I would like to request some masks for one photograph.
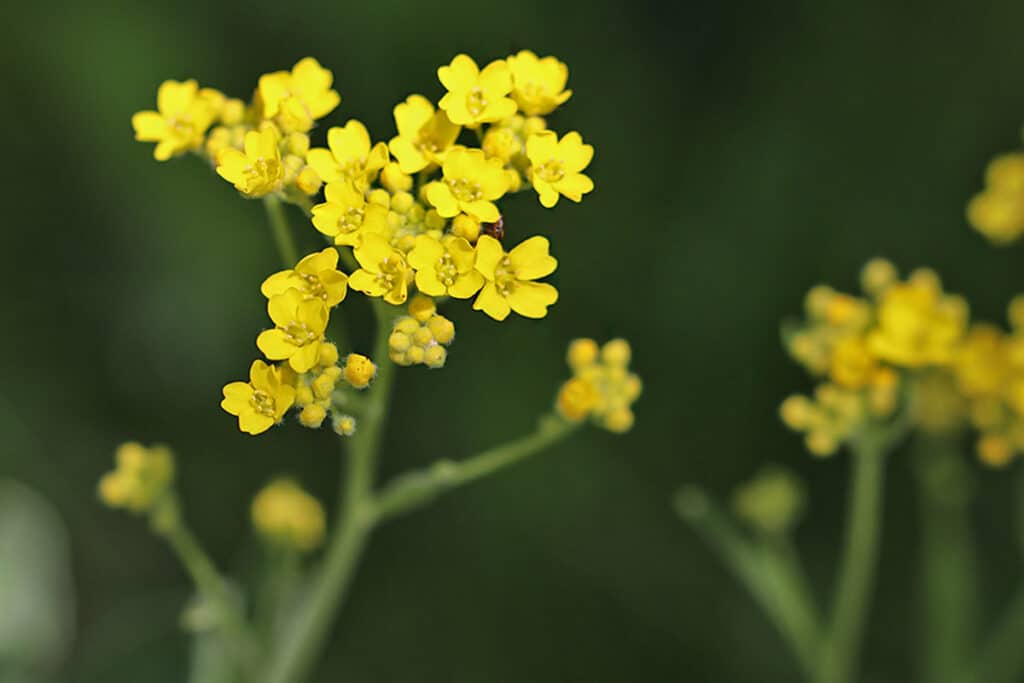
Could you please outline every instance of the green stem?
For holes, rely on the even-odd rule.
[[[534,432],[518,439],[482,452],[463,461],[439,460],[428,468],[403,474],[383,488],[377,498],[374,517],[380,522],[422,506],[448,490],[482,478],[540,452],[571,434],[579,426],[554,415],[545,415],[540,419]]]
[[[873,591],[879,555],[883,497],[885,453],[891,440],[878,433],[869,431],[853,442],[852,464],[853,476],[850,490],[846,536],[835,593],[831,617],[820,659],[817,680],[821,683],[847,683],[855,678],[865,622]]]
[[[1020,680],[1024,672],[1024,616],[1024,585],[1017,591],[996,628],[983,645],[972,668],[960,680],[966,683],[1012,683]]]
[[[918,437],[915,441],[915,480],[917,484],[921,528],[922,628],[923,680],[932,683],[944,683],[964,668],[974,644],[977,615],[977,585],[974,549],[969,521],[970,474],[956,440],[949,438],[932,438]]]
[[[379,300],[373,300],[377,321],[376,341],[373,359],[378,363],[378,370],[356,433],[347,439],[349,448],[347,473],[342,485],[343,498],[338,517],[338,527],[312,589],[297,613],[280,648],[272,659],[266,678],[266,683],[298,683],[307,677],[314,664],[336,615],[340,609],[373,526],[373,486],[374,472],[393,382],[394,365],[389,361],[387,344],[394,308]]]
[[[679,491],[674,500],[674,507],[682,519],[692,525],[717,553],[725,565],[747,589],[788,644],[799,666],[806,676],[810,677],[814,671],[819,645],[820,626],[817,612],[796,558],[788,544],[780,540],[768,539],[755,543],[747,539],[733,523],[705,493],[696,487],[690,486]]]
[[[294,267],[298,260],[298,254],[283,205],[280,199],[274,195],[267,195],[263,200],[269,223],[276,247],[284,267],[289,269]]]
[[[204,601],[218,614],[220,624],[224,630],[226,640],[240,668],[251,673],[259,659],[259,645],[236,601],[230,593],[226,582],[191,531],[185,525],[177,508],[177,501],[168,497],[154,518],[159,518],[160,524],[154,525],[157,533],[166,540],[192,579]]]

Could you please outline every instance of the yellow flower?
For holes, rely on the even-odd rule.
[[[312,128],[314,121],[325,116],[338,106],[341,96],[331,88],[334,74],[321,66],[313,57],[306,57],[295,64],[291,72],[279,71],[263,75],[259,80],[257,93],[264,119],[273,119],[286,131],[306,132]]]
[[[556,401],[556,405],[560,414],[567,419],[574,422],[579,422],[589,416],[599,400],[598,393],[591,383],[579,378],[572,378],[563,384],[559,391]]]
[[[420,235],[416,240],[416,245],[408,254],[408,264],[416,270],[416,286],[422,292],[431,296],[449,295],[455,298],[466,299],[477,293],[483,285],[484,278],[475,268],[475,250],[464,238],[446,234],[441,240],[429,235]]]
[[[326,235],[333,237],[336,244],[340,245],[359,246],[364,235],[371,233],[381,234],[387,231],[388,208],[380,205],[366,202],[364,194],[355,188],[351,182],[332,182],[325,187],[325,202],[314,206],[312,210],[312,223],[317,230]]]
[[[122,508],[139,513],[149,511],[155,502],[169,489],[174,477],[174,460],[170,449],[163,446],[155,446],[147,448],[135,441],[119,445],[115,454],[116,468],[103,476],[100,480],[98,490],[100,499],[109,507]]]
[[[393,112],[398,135],[389,141],[389,149],[398,161],[401,172],[407,174],[419,172],[432,164],[440,164],[449,148],[455,143],[460,131],[460,126],[453,124],[443,110],[435,110],[433,104],[422,95],[411,95],[402,103],[396,105]]]
[[[575,202],[581,201],[583,195],[593,190],[593,183],[589,177],[581,173],[589,164],[592,159],[594,151],[592,146],[584,144],[578,132],[569,132],[559,140],[557,134],[552,131],[542,131],[530,135],[526,142],[527,155],[531,164],[530,175],[533,186],[539,196],[541,204],[547,208],[555,207],[560,194]]]
[[[354,254],[361,267],[349,277],[349,286],[372,297],[383,297],[389,304],[400,305],[406,301],[409,283],[413,276],[401,251],[394,249],[384,237],[370,232],[363,237],[361,245],[355,248]]]
[[[295,400],[295,389],[289,384],[283,381],[281,368],[257,360],[250,365],[250,382],[233,382],[223,388],[224,398],[220,406],[228,413],[237,416],[240,430],[253,435],[261,433],[280,421]]]
[[[487,235],[481,235],[476,246],[476,268],[483,276],[486,281],[473,306],[474,310],[482,310],[496,320],[504,320],[513,311],[528,318],[543,318],[547,313],[547,307],[555,303],[558,297],[558,291],[551,284],[532,282],[553,273],[557,266],[557,260],[549,255],[549,241],[541,236],[531,237],[506,253],[499,241]]]
[[[1006,244],[1015,240],[1024,232],[1024,153],[1015,153],[999,156],[989,164],[986,174],[986,189],[974,197],[969,203],[967,209],[968,220],[976,229],[996,244]]]
[[[1010,373],[1010,360],[1003,333],[997,328],[991,325],[979,324],[972,327],[957,352],[953,368],[961,391],[970,398],[998,396],[1002,390],[1005,382]]]
[[[487,158],[482,150],[454,147],[448,154],[443,163],[443,180],[431,183],[427,186],[426,197],[442,217],[450,218],[464,212],[483,222],[496,222],[501,213],[493,202],[503,196],[507,189],[508,181],[500,160]]]
[[[522,112],[528,115],[546,115],[570,98],[572,91],[564,89],[568,78],[568,67],[551,55],[540,60],[536,54],[528,50],[523,50],[506,59],[513,81],[512,97]]]
[[[254,498],[251,508],[252,523],[258,532],[272,542],[303,552],[314,550],[322,543],[325,532],[325,517],[323,508],[317,500],[301,489],[294,481],[287,479],[277,479],[266,486]]]
[[[218,154],[216,171],[222,178],[232,183],[239,192],[251,197],[260,197],[281,190],[284,180],[284,171],[280,155],[277,132],[271,126],[259,131],[250,131],[246,134],[244,142],[244,153],[232,147],[225,148]]]
[[[863,338],[859,337],[848,337],[839,341],[835,346],[832,353],[830,372],[831,378],[841,386],[852,389],[857,389],[863,387],[869,382],[876,365],[875,359]]]
[[[354,119],[348,121],[344,127],[331,127],[327,135],[329,149],[319,148],[311,149],[307,154],[307,161],[325,183],[347,181],[353,184],[360,192],[365,191],[388,162],[387,145],[382,142],[372,145],[368,131],[362,123]]]
[[[282,294],[271,297],[268,303],[268,313],[277,328],[263,331],[257,338],[257,347],[271,360],[288,360],[290,367],[300,374],[308,371],[317,364],[321,345],[328,320],[328,308],[321,299],[306,299],[302,292],[296,289],[288,289]]]
[[[958,343],[965,332],[967,316],[966,304],[962,299],[944,295],[934,275],[926,271],[921,271],[906,282],[893,285],[886,289],[879,301],[876,328],[868,335],[868,344],[871,351],[883,360],[898,366],[913,368],[929,365],[946,365],[952,361]]]
[[[153,155],[156,160],[164,161],[182,153],[198,148],[202,143],[206,131],[216,118],[215,102],[198,94],[197,82],[193,80],[181,82],[166,80],[159,86],[157,96],[157,111],[148,110],[135,113],[132,118],[136,141],[157,142]]]
[[[329,307],[336,306],[344,299],[347,291],[347,276],[336,269],[339,256],[337,250],[329,247],[320,252],[311,254],[301,259],[294,269],[281,271],[268,277],[261,285],[261,293],[268,298],[282,294],[292,288],[298,290],[307,299],[320,299]]]
[[[513,115],[517,108],[516,103],[507,96],[512,89],[512,75],[505,60],[498,60],[489,64],[481,71],[475,61],[466,54],[458,54],[449,65],[438,68],[438,78],[448,91],[439,102],[439,107],[447,113],[449,120],[458,125],[476,127],[483,123],[497,121]]]

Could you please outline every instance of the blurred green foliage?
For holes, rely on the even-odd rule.
[[[385,475],[444,456],[459,457],[529,429],[567,372],[559,351],[574,335],[630,337],[645,387],[634,432],[618,439],[596,431],[383,529],[370,548],[317,680],[400,681],[792,681],[796,670],[760,613],[695,536],[673,518],[668,499],[678,484],[693,480],[723,494],[769,459],[781,461],[808,479],[809,513],[797,536],[818,586],[831,575],[840,521],[845,458],[814,462],[775,417],[780,398],[808,384],[778,346],[778,320],[798,311],[803,291],[819,280],[850,288],[866,258],[885,254],[903,267],[934,265],[982,318],[1001,320],[1003,304],[1024,285],[1022,248],[995,250],[965,226],[962,209],[992,154],[1016,146],[1024,109],[1023,3],[750,1],[524,2],[181,2],[21,3],[5,8],[7,35],[0,48],[6,106],[0,108],[7,160],[0,245],[4,298],[1,474],[27,482],[53,501],[70,527],[78,607],[77,639],[62,680],[181,682],[189,664],[177,617],[191,590],[168,553],[137,520],[99,508],[93,486],[121,440],[164,441],[177,448],[188,516],[222,565],[244,575],[253,555],[246,508],[253,492],[275,473],[292,473],[332,504],[337,465],[332,435],[287,427],[250,439],[217,407],[221,385],[245,374],[264,315],[258,284],[278,265],[259,202],[246,202],[194,159],[158,165],[131,134],[130,113],[151,106],[160,80],[188,78],[246,97],[260,75],[312,54],[333,71],[344,101],[327,126],[359,117],[378,139],[392,135],[391,107],[411,92],[438,95],[435,69],[461,50],[487,61],[525,46],[568,62],[574,96],[553,122],[560,130],[579,129],[598,152],[590,170],[598,189],[582,203],[545,211],[527,194],[513,202],[506,217],[510,236],[551,235],[562,299],[546,320],[496,323],[466,307],[451,307],[459,332],[444,372],[403,371],[383,462]],[[866,671],[871,681],[907,681],[915,652],[915,525],[907,462],[894,459],[880,590],[868,638]],[[981,473],[977,510],[987,613],[1002,601],[1021,568],[1011,523],[1012,473]],[[317,238],[293,215],[307,247]]]

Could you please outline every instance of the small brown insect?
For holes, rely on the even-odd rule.
[[[496,222],[485,222],[481,223],[481,229],[482,233],[490,236],[500,241],[505,237],[505,228],[503,218],[503,216],[500,216]]]

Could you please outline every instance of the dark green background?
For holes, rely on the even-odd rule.
[[[192,0],[170,3],[24,3],[5,9],[8,32],[2,44],[4,160],[2,257],[3,299],[0,472],[31,484],[52,499],[71,528],[79,605],[77,642],[62,681],[182,681],[187,643],[175,624],[190,587],[169,554],[138,520],[99,507],[93,485],[121,440],[167,441],[178,451],[187,515],[221,564],[238,569],[252,556],[246,506],[255,489],[277,472],[292,472],[331,504],[338,463],[331,435],[288,426],[250,439],[217,407],[222,384],[245,375],[265,316],[258,283],[279,264],[258,202],[246,202],[194,158],[158,165],[130,131],[131,112],[152,107],[161,80],[190,78],[245,98],[260,75],[312,54],[333,71],[343,104],[324,125],[359,117],[379,140],[393,135],[391,107],[411,92],[439,95],[434,69],[462,50],[485,62],[525,46],[568,62],[574,96],[551,122],[559,130],[577,129],[596,149],[593,195],[546,212],[526,194],[505,205],[511,235],[549,234],[558,259],[561,300],[542,323],[517,318],[500,325],[460,304],[447,309],[459,330],[445,371],[403,370],[382,466],[386,475],[444,456],[460,457],[529,429],[566,373],[561,350],[574,335],[629,337],[645,386],[635,430],[624,438],[591,431],[551,452],[381,529],[363,564],[317,680],[544,683],[558,681],[792,681],[797,673],[773,630],[698,539],[672,516],[668,498],[680,482],[700,482],[721,495],[767,460],[781,460],[809,479],[811,511],[798,536],[818,589],[826,589],[839,537],[845,458],[814,462],[775,417],[780,398],[809,384],[778,346],[777,321],[798,312],[803,291],[820,280],[851,288],[862,262],[886,254],[904,268],[929,264],[985,318],[1001,319],[1003,305],[1024,283],[1021,248],[993,249],[964,224],[963,208],[991,155],[1016,146],[1024,109],[1024,4],[1017,2],[593,2],[416,2],[211,4]],[[916,648],[914,502],[905,459],[893,461],[881,586],[868,637],[867,670],[871,681],[908,681]],[[987,613],[1003,600],[1020,567],[1012,524],[1013,474],[983,474],[976,519],[982,545]],[[293,214],[307,246],[314,232]]]

